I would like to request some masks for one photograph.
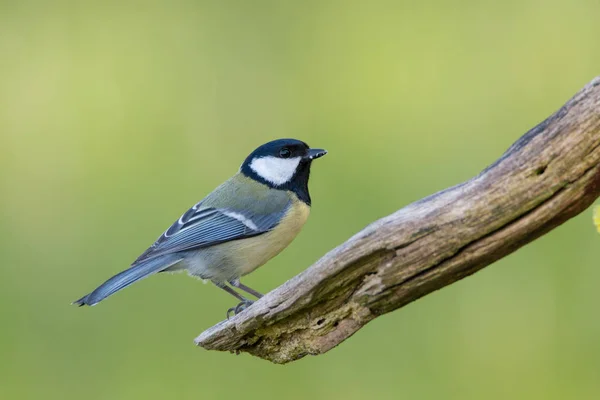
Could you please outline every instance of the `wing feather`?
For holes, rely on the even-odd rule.
[[[286,213],[292,201],[278,212],[265,214],[251,214],[244,211],[210,207],[203,207],[202,202],[195,205],[185,213],[168,229],[159,237],[157,241],[136,260],[133,265],[152,258],[187,250],[209,247],[224,242],[256,236],[272,230]]]

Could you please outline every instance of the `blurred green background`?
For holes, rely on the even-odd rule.
[[[592,226],[590,210],[556,230],[478,274],[373,322],[330,353],[281,367],[247,355],[238,356],[195,348],[192,339],[222,318],[234,299],[218,289],[182,275],[156,276],[135,285],[93,308],[78,309],[68,304],[132,262],[178,216],[233,173],[251,149],[273,138],[295,137],[331,152],[314,165],[311,183],[314,210],[304,231],[286,251],[244,281],[264,293],[289,279],[370,222],[420,198],[471,177],[487,166],[524,132],[549,115],[600,72],[600,2],[593,0],[460,1],[213,1],[20,1],[0,1],[0,316],[0,398],[5,399],[271,399],[366,399],[595,399],[600,398],[599,237]]]

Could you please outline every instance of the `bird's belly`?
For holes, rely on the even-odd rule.
[[[259,236],[238,241],[238,243],[231,242],[237,249],[234,264],[237,265],[240,276],[246,275],[264,264],[277,255],[293,241],[300,231],[307,220],[310,210],[309,206],[299,201],[273,230]]]
[[[251,238],[236,240],[200,250],[192,259],[187,260],[185,269],[191,274],[206,279],[223,282],[236,279],[253,271],[277,255],[293,241],[300,231],[307,219],[311,208],[302,202],[297,202],[276,227],[271,231]]]

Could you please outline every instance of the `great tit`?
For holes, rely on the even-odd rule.
[[[325,155],[328,151],[321,149],[312,149],[304,142],[293,139],[279,139],[260,146],[247,157],[236,174],[187,211],[142,254],[135,261],[130,268],[112,277],[90,293],[73,303],[80,306],[87,305],[92,306],[118,291],[141,279],[156,273],[167,271],[173,272],[186,270],[188,274],[212,282],[238,299],[240,303],[227,311],[228,318],[231,312],[235,314],[248,307],[252,302],[232,288],[237,288],[257,298],[263,297],[260,293],[242,284],[240,278],[261,266],[281,252],[298,234],[308,218],[311,202],[308,187],[309,174],[312,161]]]

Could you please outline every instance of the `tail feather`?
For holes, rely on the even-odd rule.
[[[181,261],[182,257],[170,256],[148,260],[133,266],[126,270],[110,278],[92,292],[72,303],[72,304],[80,306],[86,305],[91,306],[96,304],[109,296],[139,280],[149,276],[155,273],[163,271]]]

